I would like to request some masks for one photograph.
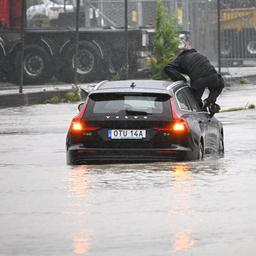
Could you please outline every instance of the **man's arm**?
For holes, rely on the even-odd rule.
[[[174,81],[179,81],[181,80],[186,81],[186,78],[182,75],[180,71],[181,71],[181,58],[182,58],[179,54],[176,58],[164,67],[164,71],[167,75],[169,77]]]
[[[179,81],[181,80],[186,81],[186,78],[178,71],[176,67],[171,64],[167,64],[164,68],[164,71],[168,76],[169,77],[174,81]]]

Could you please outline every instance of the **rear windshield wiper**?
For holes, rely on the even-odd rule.
[[[128,110],[125,110],[125,113],[128,115],[151,115],[153,114],[145,111]]]

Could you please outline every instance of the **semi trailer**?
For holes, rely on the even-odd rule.
[[[89,82],[108,78],[114,75],[122,76],[125,72],[130,78],[140,76],[144,69],[143,64],[147,49],[148,35],[148,29],[140,28],[130,28],[126,30],[122,27],[115,26],[114,22],[92,5],[86,4],[80,7],[79,18],[77,18],[76,5],[73,9],[65,8],[65,0],[63,0],[63,8],[60,8],[56,5],[51,5],[59,12],[52,21],[46,16],[47,12],[45,11],[39,15],[31,15],[31,8],[38,10],[37,6],[42,3],[31,4],[31,0],[26,12],[22,11],[24,2],[28,3],[28,1],[18,0],[0,0],[0,77],[5,80],[16,83],[19,83],[21,76],[21,63],[24,52],[24,59],[23,80],[24,84],[41,84],[50,82],[54,79],[61,82],[73,82],[77,71],[77,81],[84,82]],[[78,30],[79,40],[77,40],[76,25],[77,19],[80,25]],[[33,19],[23,18],[28,12]],[[78,49],[77,60],[77,66],[75,63],[76,49]],[[95,12],[97,16],[100,21],[95,22]],[[24,34],[20,33],[24,23]],[[128,43],[127,52],[125,44],[128,37]],[[54,2],[57,0],[50,0]]]

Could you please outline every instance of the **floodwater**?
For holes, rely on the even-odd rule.
[[[217,117],[223,122],[225,135],[225,158],[215,159],[208,158],[202,161],[192,162],[113,165],[67,166],[65,162],[65,136],[70,120],[76,113],[76,104],[59,104],[57,105],[41,105],[8,109],[0,109],[0,256],[88,255],[93,256],[150,256],[193,255],[200,256],[221,255],[252,256],[256,254],[256,199],[256,132],[256,110],[218,113]],[[223,108],[230,107],[244,106],[248,103],[256,103],[256,86],[249,85],[225,89],[219,100]]]

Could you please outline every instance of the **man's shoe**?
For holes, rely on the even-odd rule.
[[[220,110],[221,109],[219,105],[215,103],[211,103],[208,107],[209,112],[212,113],[218,113]]]

